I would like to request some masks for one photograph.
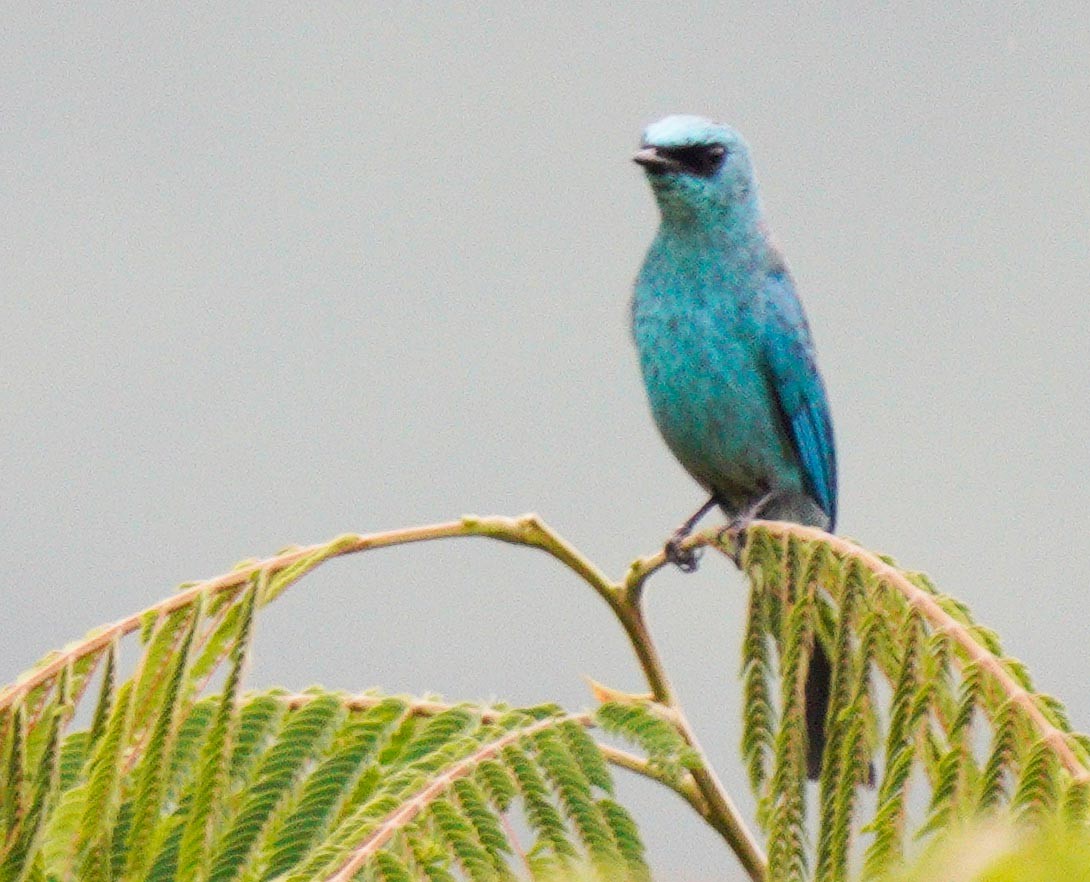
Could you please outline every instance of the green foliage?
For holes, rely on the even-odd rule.
[[[699,763],[699,758],[674,725],[665,715],[662,708],[647,703],[607,702],[600,706],[595,718],[605,731],[623,738],[637,745],[646,752],[650,768],[668,781],[677,783],[683,780],[687,771]]]
[[[1033,693],[1030,676],[1021,662],[1003,655],[997,634],[973,622],[965,605],[941,595],[922,574],[899,571],[890,559],[877,557],[849,543],[757,526],[750,529],[743,562],[752,586],[742,668],[747,707],[742,746],[759,804],[758,818],[770,836],[769,875],[774,880],[805,878],[810,849],[806,841],[801,759],[805,754],[805,723],[800,687],[807,647],[816,639],[824,643],[833,664],[827,743],[818,799],[814,877],[822,882],[846,879],[854,850],[862,849],[862,877],[873,880],[901,863],[908,838],[931,835],[978,813],[1010,809],[1025,822],[1038,825],[1063,813],[1069,820],[1086,821],[1090,773],[1085,742],[1071,730],[1063,706],[1052,697]],[[909,809],[913,791],[926,795],[927,814],[916,824]],[[860,800],[859,792],[872,778],[875,758],[882,768],[873,800]],[[875,804],[870,817],[861,817],[862,805]]]
[[[520,709],[429,702],[377,695],[353,696],[314,688],[303,694],[242,691],[257,610],[263,598],[277,596],[268,575],[257,571],[246,582],[222,591],[199,590],[89,638],[76,652],[50,655],[32,675],[0,692],[0,882],[73,878],[85,880],[248,880],[350,878],[358,872],[389,880],[505,880],[528,870],[536,876],[584,868],[608,878],[649,879],[636,824],[613,798],[613,781],[601,749],[585,730],[592,720],[549,706]],[[100,670],[89,730],[66,732],[78,698],[97,665]],[[117,673],[125,628],[142,644],[133,674],[124,680]],[[225,662],[222,693],[204,697],[201,689]],[[512,832],[524,819],[530,840],[521,846]]]
[[[184,588],[172,598],[55,652],[0,693],[0,882],[65,880],[153,882],[300,882],[349,879],[502,882],[516,878],[650,879],[637,826],[615,792],[609,765],[622,765],[673,789],[732,846],[753,879],[764,877],[766,862],[705,759],[659,665],[639,603],[644,581],[658,563],[638,560],[622,583],[611,583],[535,517],[518,520],[476,519],[402,532],[396,542],[475,533],[546,550],[588,582],[616,613],[636,649],[654,697],[598,691],[609,698],[594,715],[569,713],[554,705],[514,708],[323,690],[246,692],[244,683],[254,631],[263,606],[328,557],[396,541],[351,535]],[[767,879],[842,882],[856,866],[866,879],[889,879],[918,839],[960,828],[980,813],[1009,813],[1024,830],[1090,824],[1090,740],[1072,731],[1061,702],[1035,691],[1024,665],[1003,655],[997,635],[974,622],[964,605],[940,594],[928,580],[843,540],[791,525],[759,524],[749,530],[742,563],[752,584],[743,644],[743,757],[769,844]],[[807,785],[804,685],[814,643],[824,645],[833,667],[825,760],[817,789]],[[595,740],[593,728],[633,746],[635,754]],[[85,703],[89,728],[73,731],[72,720]],[[980,880],[1033,880],[1035,876],[981,875]]]
[[[141,867],[123,878],[232,880],[236,879],[331,878],[354,860],[385,878],[452,878],[458,870],[474,881],[512,878],[518,857],[505,816],[516,808],[526,815],[532,839],[524,860],[536,870],[593,866],[611,878],[648,879],[640,838],[628,813],[608,796],[613,784],[600,753],[575,718],[556,709],[503,710],[461,706],[429,718],[429,710],[402,698],[355,698],[315,689],[297,697],[277,692],[241,695],[235,687],[238,665],[233,665],[226,692],[211,702],[189,705],[200,750],[186,747],[192,767],[172,790],[160,773],[149,786],[149,762],[161,763],[167,749],[151,750],[154,733],[141,760],[124,761],[138,745],[117,721],[105,727],[99,749],[60,790],[57,759],[60,753],[58,711],[34,781],[27,783],[25,806],[5,848],[4,880],[28,879],[36,866],[59,877],[78,865],[80,878],[113,878],[118,868]],[[267,720],[270,702],[281,707],[252,758],[227,785],[232,735],[243,718]],[[48,801],[59,805],[48,826],[55,845],[70,840],[70,847],[35,848]],[[131,720],[130,682],[121,685],[110,721]],[[394,737],[404,722],[424,714],[412,736],[394,750]],[[115,808],[96,814],[87,794],[102,794],[98,806]],[[68,735],[84,751],[87,732]],[[355,784],[368,776],[374,785],[361,791]],[[117,758],[112,775],[104,775],[105,762]],[[144,830],[138,834],[132,819],[143,817]],[[175,725],[184,732],[188,718]]]

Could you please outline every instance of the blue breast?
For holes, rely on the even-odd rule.
[[[724,497],[738,510],[773,488],[793,495],[802,492],[802,479],[795,456],[784,433],[761,359],[763,305],[760,292],[744,282],[745,274],[729,266],[702,264],[699,258],[660,240],[653,247],[637,281],[633,308],[633,330],[653,417],[667,444],[687,471],[705,488]]]

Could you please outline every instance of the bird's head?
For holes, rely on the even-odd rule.
[[[640,150],[632,158],[644,168],[664,218],[668,220],[708,219],[756,207],[756,190],[748,148],[741,136],[728,126],[698,116],[674,115],[654,123],[645,130]]]

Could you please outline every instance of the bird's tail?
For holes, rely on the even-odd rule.
[[[818,780],[821,772],[822,760],[826,739],[826,718],[830,699],[831,683],[831,663],[819,641],[815,641],[805,684],[805,707],[808,742],[807,765],[807,775],[810,780]]]

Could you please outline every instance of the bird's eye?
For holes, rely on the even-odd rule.
[[[727,150],[722,144],[703,144],[660,150],[660,152],[679,163],[685,172],[700,177],[709,177],[716,173],[723,163]]]

